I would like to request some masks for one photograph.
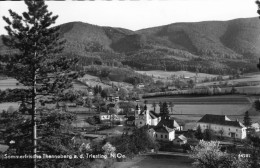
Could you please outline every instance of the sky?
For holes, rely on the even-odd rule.
[[[154,27],[179,22],[189,22],[210,21],[215,20],[222,21],[240,18],[254,17],[258,16],[257,12],[257,7],[254,0],[138,0],[120,0],[122,1],[116,0],[107,1],[98,0],[94,1],[46,1],[49,10],[59,17],[56,22],[57,25],[69,22],[79,21],[96,25],[103,26],[119,27],[133,30],[137,30],[150,27]],[[7,10],[11,9],[19,14],[27,10],[27,8],[23,1],[0,1],[0,34],[6,34],[4,27],[7,24],[3,21],[2,16],[10,16]]]

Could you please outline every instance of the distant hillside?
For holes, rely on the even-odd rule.
[[[77,56],[81,58],[81,65],[96,64],[118,65],[125,64],[140,70],[166,70],[171,71],[180,70],[184,70],[218,74],[223,73],[234,73],[238,71],[250,72],[257,71],[256,65],[256,61],[260,55],[260,20],[257,18],[245,18],[226,21],[211,21],[192,23],[177,23],[135,31],[119,28],[107,27],[103,27],[80,22],[72,22],[61,25],[61,36],[67,41],[64,53],[70,56]],[[0,41],[0,53],[6,50]]]

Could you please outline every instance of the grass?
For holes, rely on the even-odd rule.
[[[222,96],[212,96],[194,97],[165,97],[151,98],[147,98],[148,103],[152,104],[154,102],[158,103],[161,102],[172,102],[175,104],[248,104],[250,103],[249,99],[245,96],[237,95],[226,95]]]
[[[135,71],[142,74],[145,74],[149,76],[154,76],[156,78],[160,78],[164,79],[171,78],[171,76],[176,75],[178,77],[180,77],[184,75],[186,77],[192,77],[196,76],[196,73],[187,71],[165,71],[155,70],[157,71],[153,70],[155,71]],[[204,79],[205,77],[209,77],[209,78],[218,76],[216,75],[209,74],[203,73],[198,73],[198,78],[200,79]]]
[[[136,159],[131,162],[121,162],[116,164],[115,168],[191,168],[192,166],[192,162],[188,157],[180,156],[159,155],[150,155],[152,156],[147,156],[143,158],[139,159]]]
[[[19,107],[19,103],[15,102],[7,102],[3,103],[0,103],[0,112],[1,114],[3,110],[7,110],[11,105],[12,107],[13,105],[14,109],[18,109]]]
[[[15,85],[19,82],[17,80],[12,78],[7,78],[9,79],[0,80],[0,90],[13,89],[19,88],[23,88],[23,86],[19,85]]]

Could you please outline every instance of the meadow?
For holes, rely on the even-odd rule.
[[[157,105],[155,110],[158,114],[160,109],[159,110],[158,102],[173,102],[174,106],[171,110],[170,106],[169,109],[171,116],[175,118],[179,123],[179,121],[187,124],[195,125],[193,124],[200,119],[203,115],[208,114],[223,115],[227,115],[230,119],[234,120],[238,119],[239,121],[243,123],[243,118],[246,111],[249,111],[249,115],[251,116],[253,122],[260,121],[260,112],[257,112],[252,106],[250,98],[245,96],[241,96],[237,95],[238,96],[218,96],[206,97],[184,98],[177,98],[167,97],[159,98],[145,99],[148,100],[147,108],[151,110],[154,110],[152,103],[156,101]]]
[[[250,99],[246,96],[242,95],[225,95],[221,96],[211,96],[193,97],[160,97],[148,98],[144,99],[146,100],[151,104],[154,102],[158,104],[160,102],[172,102],[175,104],[248,104],[250,103]]]
[[[118,162],[115,164],[115,168],[191,168],[192,166],[192,160],[190,159],[186,156],[179,156],[161,155],[152,155],[143,157],[145,156],[140,157],[128,162]]]
[[[136,71],[136,72],[150,76],[152,76],[156,78],[161,78],[165,79],[170,78],[174,75],[178,77],[179,76],[192,77],[196,76],[196,73],[187,71],[162,71],[158,70],[156,71]],[[217,75],[202,73],[198,73],[198,78],[204,78],[209,77],[209,78],[213,77],[217,77]]]
[[[0,112],[1,114],[3,110],[7,110],[11,105],[15,110],[19,108],[19,103],[15,102],[6,102],[4,103],[0,103]]]
[[[6,79],[0,80],[0,90],[13,89],[20,88],[24,88],[24,86],[20,85],[18,85],[18,81],[17,80],[12,78],[10,78]]]

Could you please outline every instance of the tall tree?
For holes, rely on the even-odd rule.
[[[156,106],[157,106],[156,102],[153,102],[152,105],[154,109],[154,113],[156,110]]]
[[[168,103],[171,110],[171,114],[172,113],[174,105],[172,101],[171,101]]]
[[[2,56],[1,60],[5,65],[5,74],[16,79],[21,83],[28,88],[29,92],[27,101],[32,109],[32,120],[31,120],[33,128],[32,132],[33,136],[33,155],[37,154],[37,124],[36,126],[37,103],[43,95],[52,95],[56,98],[57,93],[62,92],[64,89],[69,87],[71,79],[76,75],[68,72],[71,66],[75,65],[76,59],[69,59],[59,54],[63,48],[64,40],[60,40],[59,31],[59,27],[54,27],[50,28],[50,26],[54,24],[58,16],[53,16],[52,12],[49,12],[44,0],[35,1],[25,0],[25,4],[27,5],[28,11],[24,12],[20,15],[10,9],[9,11],[11,19],[4,16],[3,18],[7,25],[5,28],[8,32],[8,36],[3,36],[3,43],[10,48],[15,49],[15,53],[7,57]],[[36,167],[36,157],[34,160],[34,167]]]
[[[197,129],[195,133],[195,137],[200,140],[203,139],[203,135],[200,125],[197,127]]]
[[[256,3],[258,6],[257,14],[258,13],[260,15],[260,1],[258,0],[256,2]],[[260,59],[259,57],[259,61],[257,65],[257,66],[260,71]],[[258,17],[260,18],[260,16]]]
[[[160,110],[161,117],[162,116],[168,116],[169,115],[169,111],[167,102],[164,102],[161,107]]]
[[[251,119],[249,115],[249,113],[250,112],[246,111],[244,117],[243,122],[244,120],[244,124],[248,129],[250,127],[252,123]]]

